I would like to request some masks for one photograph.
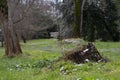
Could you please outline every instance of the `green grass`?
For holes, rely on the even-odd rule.
[[[53,39],[41,39],[39,40],[32,40],[27,42],[26,44],[22,43],[21,42],[22,49],[24,53],[22,56],[20,56],[13,58],[8,58],[4,56],[4,48],[0,48],[0,80],[119,80],[120,78],[119,73],[120,75],[120,42],[95,42],[96,47],[97,47],[101,54],[109,59],[109,62],[107,63],[99,63],[91,62],[84,64],[78,64],[80,65],[70,62],[66,62],[62,61],[56,62],[52,62],[57,59],[59,59],[57,58],[63,55],[59,53],[63,52],[60,50],[63,50],[61,47],[64,47],[64,50],[72,49],[80,44],[85,44],[87,43],[83,41],[79,41],[81,42],[77,44],[65,43],[63,44],[65,45],[60,45],[57,40]]]

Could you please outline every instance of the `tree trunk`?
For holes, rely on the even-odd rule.
[[[80,0],[76,0],[74,1],[75,5],[75,8],[74,13],[75,13],[74,18],[74,22],[73,26],[74,24],[73,29],[73,37],[80,37],[80,18],[81,14],[80,16],[81,10],[80,12],[81,7],[80,9],[81,5],[80,6],[81,2],[80,4],[81,1]]]
[[[73,35],[77,37],[82,37],[82,33],[83,23],[83,13],[84,5],[86,0],[76,0],[74,1],[75,3],[75,12],[74,25],[74,30]]]
[[[80,19],[80,35],[82,38],[82,34],[83,22],[83,15],[84,5],[86,0],[81,0],[81,12],[80,16],[81,14]]]
[[[10,57],[18,55],[22,53],[21,46],[20,48],[19,40],[17,36],[16,32],[13,26],[13,22],[12,18],[11,14],[12,16],[11,11],[11,2],[10,1],[12,0],[9,0],[7,1],[8,5],[8,18],[3,21],[3,27],[4,33],[5,47],[5,54]]]

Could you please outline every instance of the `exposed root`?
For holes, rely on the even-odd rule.
[[[72,61],[76,63],[82,63],[90,61],[99,62],[107,62],[107,59],[103,58],[100,54],[97,49],[94,45],[93,43],[88,43],[88,45],[83,45],[82,47],[75,50],[70,51],[66,53],[65,52],[64,59],[64,60],[68,60]]]

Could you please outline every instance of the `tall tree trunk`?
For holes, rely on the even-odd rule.
[[[11,1],[12,0],[7,0],[8,6],[8,18],[4,20],[3,25],[4,34],[5,46],[5,53],[6,55],[12,57],[10,56],[15,56],[21,54],[22,52],[19,42],[19,40],[17,36],[16,32],[13,26],[13,22],[12,18],[11,14],[12,16],[11,12],[12,14],[11,9],[11,4],[12,6]]]
[[[80,35],[82,38],[82,34],[83,24],[83,15],[84,5],[86,0],[81,0],[81,12],[80,16],[81,14],[80,19]]]
[[[80,12],[81,7],[80,9],[81,5],[81,1],[80,0],[76,0],[74,1],[75,5],[75,8],[74,13],[75,13],[74,18],[74,22],[73,26],[74,24],[73,29],[73,37],[80,37],[80,18],[81,14],[80,16],[81,10]]]
[[[86,0],[76,0],[74,1],[75,5],[75,12],[74,25],[74,30],[73,35],[77,37],[82,37],[82,33],[83,23],[83,13],[84,5]]]

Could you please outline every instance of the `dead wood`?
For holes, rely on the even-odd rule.
[[[90,61],[99,62],[105,62],[108,60],[104,58],[103,58],[93,43],[88,43],[88,45],[83,45],[81,48],[70,51],[66,53],[65,52],[64,59],[64,60],[68,60],[72,61],[76,63],[82,63]]]

